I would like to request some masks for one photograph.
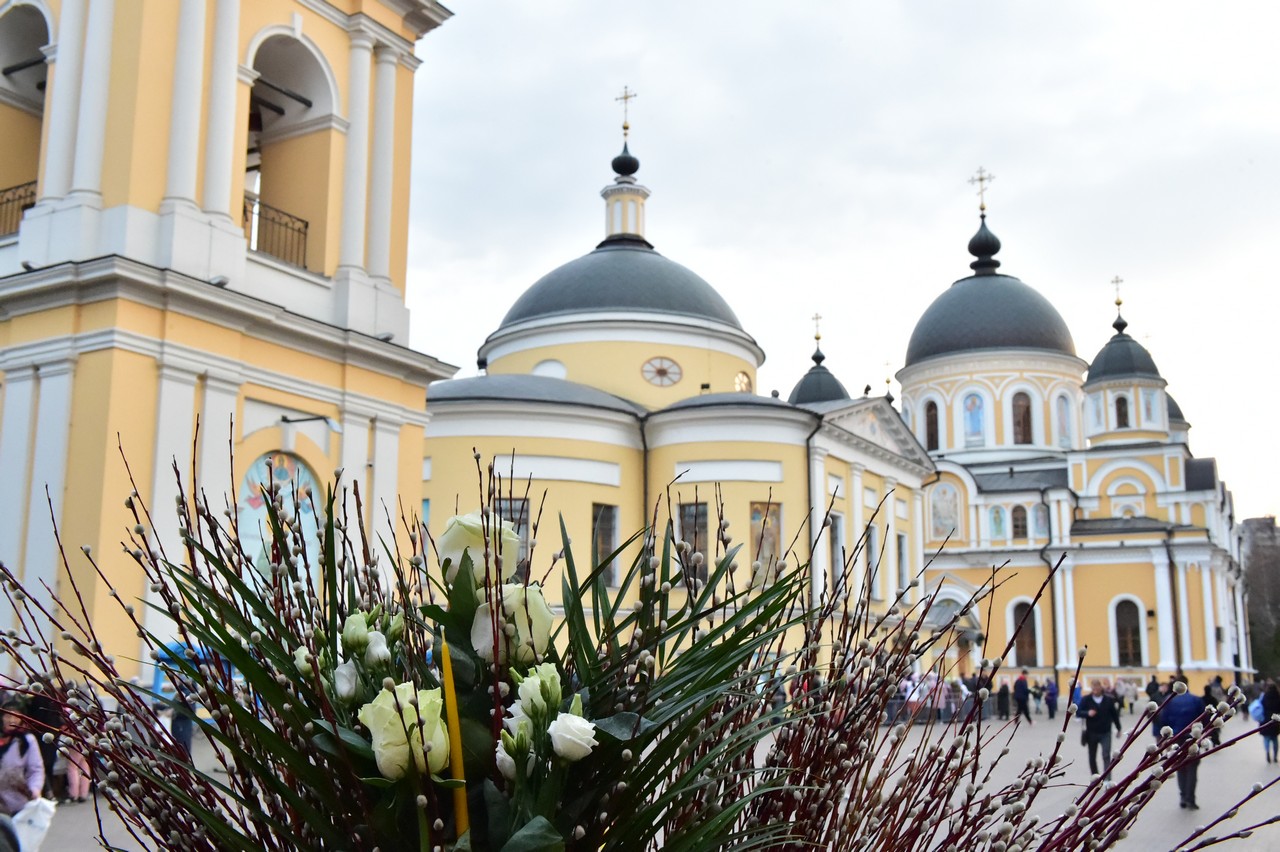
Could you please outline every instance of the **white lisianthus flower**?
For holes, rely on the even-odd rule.
[[[531,724],[525,711],[521,703],[517,701],[507,711],[509,715],[504,721],[504,727],[513,735],[517,734],[521,722],[524,722],[527,726]]]
[[[549,645],[553,616],[539,584],[506,584],[500,587],[504,619],[499,621],[498,640],[503,657],[515,662],[528,663],[545,653]],[[472,645],[480,656],[488,662],[494,662],[498,655],[495,651],[490,603],[482,603],[477,609],[471,632]],[[509,638],[503,628],[507,623],[515,626],[515,635]]]
[[[505,778],[509,781],[514,781],[516,774],[516,765],[514,759],[509,755],[501,738],[500,738],[495,748],[495,761],[498,769]]]
[[[597,743],[594,737],[595,726],[592,722],[570,713],[561,713],[550,724],[548,731],[555,753],[566,761],[575,762],[589,755]]]
[[[543,699],[549,707],[558,708],[563,699],[560,672],[553,663],[545,662],[534,666],[530,674],[536,674],[539,681]]]
[[[380,631],[369,631],[367,637],[368,641],[364,657],[366,666],[372,667],[382,663],[391,662],[392,656],[386,638]]]
[[[528,718],[536,713],[545,715],[547,710],[547,702],[543,694],[541,679],[536,673],[531,672],[520,683],[518,687],[519,705]]]
[[[293,656],[297,670],[304,678],[309,678],[313,672],[313,668],[311,664],[307,659],[309,652],[307,648],[300,647],[294,651]]]
[[[396,685],[395,691],[381,690],[373,701],[364,705],[357,714],[359,720],[371,734],[372,746],[379,771],[388,780],[397,780],[405,775],[412,760],[418,772],[438,773],[448,764],[449,746],[446,727],[440,717],[443,706],[440,689],[414,691],[412,682]],[[431,744],[430,752],[425,750],[424,742]]]
[[[349,660],[334,668],[334,687],[337,698],[344,703],[348,703],[356,699],[359,686],[359,679],[357,670],[353,661]]]
[[[348,616],[342,629],[342,641],[344,649],[348,654],[362,652],[368,644],[368,628],[365,613],[357,612]]]
[[[479,511],[463,516],[454,516],[447,523],[444,531],[436,543],[439,561],[443,565],[447,559],[449,564],[445,574],[448,583],[454,583],[464,552],[469,552],[472,563],[473,581],[476,587],[483,586],[485,578],[485,518]],[[511,524],[494,514],[490,514],[487,521],[491,554],[501,559],[501,571],[494,571],[493,577],[508,580],[514,576],[518,561],[520,540]]]

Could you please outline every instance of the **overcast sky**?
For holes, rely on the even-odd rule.
[[[590,251],[603,235],[601,188],[613,179],[609,161],[621,149],[621,107],[613,101],[625,84],[633,89],[631,151],[642,161],[638,177],[651,191],[645,234],[661,253],[699,273],[723,295],[767,353],[757,389],[787,393],[810,364],[814,312],[821,312],[826,363],[854,396],[900,369],[911,330],[923,310],[954,280],[969,274],[966,244],[977,225],[977,198],[967,180],[981,165],[997,177],[988,192],[989,225],[1003,242],[1001,272],[1017,276],[1051,299],[1071,328],[1079,356],[1089,361],[1113,332],[1113,276],[1120,276],[1129,333],[1147,346],[1190,422],[1193,453],[1217,457],[1241,517],[1280,513],[1276,457],[1277,294],[1274,269],[1280,210],[1280,8],[1271,3],[1136,2],[792,2],[540,0],[452,0],[453,17],[418,45],[409,281],[414,347],[462,367],[458,376],[474,375],[476,349],[522,292],[550,269]]]

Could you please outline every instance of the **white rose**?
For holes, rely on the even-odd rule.
[[[359,679],[357,670],[353,661],[349,660],[334,668],[334,684],[335,692],[339,700],[343,702],[350,702],[357,697],[359,686]]]
[[[486,570],[484,556],[485,536],[484,531],[485,521],[480,511],[463,516],[454,516],[448,522],[444,531],[436,543],[439,561],[443,565],[447,559],[450,563],[446,571],[446,580],[452,585],[462,562],[463,553],[469,551],[473,567],[473,582],[478,587],[484,584]],[[490,514],[487,521],[489,529],[491,555],[501,557],[500,580],[510,580],[514,575],[518,563],[520,540],[510,523],[503,520],[496,515]],[[500,572],[494,571],[494,577],[498,576]]]
[[[498,624],[498,639],[504,660],[528,663],[545,653],[549,645],[553,616],[539,585],[507,584],[500,587],[504,617]],[[482,603],[477,609],[471,632],[472,645],[480,656],[491,663],[499,656],[494,649],[494,639],[490,604]],[[515,651],[510,650],[511,641],[503,628],[507,622],[515,626]]]
[[[412,761],[420,774],[428,769],[437,774],[448,764],[449,746],[446,728],[440,717],[443,705],[440,689],[421,690],[416,693],[416,706],[411,702],[414,698],[413,684],[406,682],[396,686],[395,691],[381,690],[373,701],[364,705],[357,714],[360,722],[370,732],[375,759],[380,773],[386,778],[393,781],[403,777]],[[424,740],[432,746],[428,753],[424,748]]]
[[[348,654],[363,651],[368,643],[368,627],[364,612],[357,612],[348,616],[342,629],[342,644]]]
[[[579,716],[568,713],[561,713],[553,720],[548,729],[555,753],[562,758],[572,762],[580,760],[590,754],[597,742],[593,736],[595,728],[593,723]]]
[[[365,652],[365,665],[372,668],[378,664],[390,662],[392,658],[385,635],[378,631],[369,631],[367,637],[368,642]]]
[[[509,781],[514,781],[516,773],[516,765],[514,760],[508,753],[502,740],[500,738],[495,749],[495,760],[497,767],[503,776]]]

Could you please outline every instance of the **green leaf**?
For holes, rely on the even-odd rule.
[[[464,788],[466,783],[463,779],[447,779],[435,774],[431,774],[432,781],[440,786],[450,790]]]
[[[537,816],[514,834],[502,848],[502,852],[559,852],[564,849],[564,839],[549,821],[541,816]]]
[[[615,739],[623,741],[631,740],[633,737],[647,733],[657,727],[657,723],[644,718],[633,712],[625,711],[602,719],[592,720],[595,726]]]

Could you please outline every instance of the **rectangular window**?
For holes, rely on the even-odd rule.
[[[429,526],[430,520],[430,499],[423,499],[421,505],[421,514],[419,519],[421,524]]]
[[[844,527],[843,515],[832,513],[830,517],[831,522],[828,530],[829,540],[830,588],[833,597],[843,593],[847,584],[844,567],[845,554]]]
[[[707,579],[710,560],[714,558],[714,551],[710,546],[708,526],[708,507],[705,502],[679,504],[679,526],[678,535],[684,541],[688,542],[693,551],[703,553],[704,561],[698,572],[698,579]]]
[[[896,551],[898,574],[898,583],[900,589],[906,589],[909,585],[911,581],[908,548],[908,539],[907,535],[899,533],[896,537],[896,543],[897,547]]]
[[[593,553],[593,564],[598,566],[611,555],[617,547],[617,506],[602,504],[593,504],[592,509],[593,526],[592,531]],[[618,582],[616,559],[610,559],[602,575],[607,586],[616,589]]]
[[[753,563],[758,561],[764,570],[768,570],[782,556],[781,537],[780,504],[769,502],[751,502],[750,507],[750,540]]]
[[[881,588],[879,573],[880,551],[880,540],[879,529],[873,525],[867,528],[866,535],[866,564],[868,568],[867,577],[867,586],[872,600],[883,600],[883,595]]]
[[[524,499],[497,499],[494,506],[501,518],[512,525],[520,540],[516,577],[518,582],[523,582],[527,580],[529,575],[529,535],[530,519],[528,513],[528,501]]]

